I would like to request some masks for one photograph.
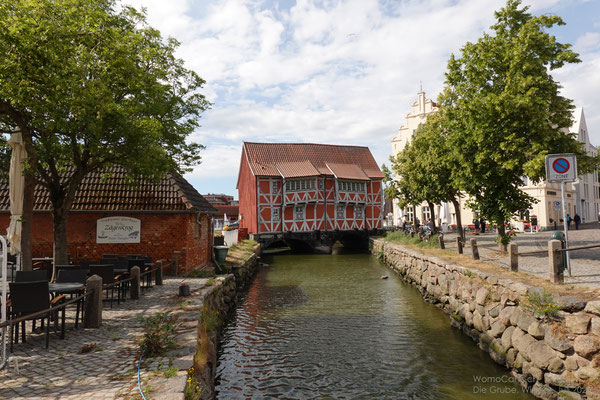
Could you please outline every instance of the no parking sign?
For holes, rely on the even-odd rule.
[[[546,162],[546,166],[547,182],[571,182],[577,180],[577,162],[575,154],[552,154],[546,156],[545,160]]]

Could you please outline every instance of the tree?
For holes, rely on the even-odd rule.
[[[121,165],[134,177],[160,178],[166,172],[172,170],[181,172],[200,161],[198,152],[203,146],[185,141],[197,126],[200,114],[210,105],[198,91],[204,82],[197,74],[184,68],[183,61],[173,56],[178,43],[173,39],[163,40],[159,32],[147,25],[144,14],[129,7],[117,8],[116,0],[5,0],[0,5],[0,129],[5,133],[19,128],[23,134],[28,157],[26,172],[47,189],[50,195],[54,225],[54,255],[56,264],[67,263],[67,226],[68,214],[78,188],[85,174],[113,165]]]
[[[554,26],[565,24],[560,17],[545,15],[535,17],[526,12],[528,7],[520,8],[520,0],[509,0],[505,7],[495,13],[496,22],[491,28],[492,34],[485,33],[476,43],[468,43],[462,48],[460,57],[451,56],[446,75],[446,85],[440,103],[446,115],[445,126],[453,143],[454,155],[460,166],[456,175],[458,185],[470,195],[475,205],[483,215],[497,224],[499,239],[505,242],[504,225],[514,214],[528,210],[535,200],[519,189],[524,175],[536,182],[544,178],[544,157],[550,153],[573,153],[584,155],[580,145],[566,130],[571,124],[572,105],[570,100],[558,94],[561,87],[552,77],[550,71],[569,63],[579,62],[577,54],[570,50],[570,45],[558,43],[546,30]]]
[[[458,230],[462,232],[461,216],[459,202],[460,190],[454,182],[454,177],[456,165],[448,138],[448,134],[444,127],[444,118],[443,109],[435,113],[429,115],[425,124],[421,125],[403,151],[395,157],[391,157],[392,168],[397,178],[390,187],[396,187],[396,192],[389,192],[400,199],[400,204],[419,204],[423,202],[427,202],[432,212],[432,220],[436,220],[433,212],[435,204],[452,202],[455,210]]]

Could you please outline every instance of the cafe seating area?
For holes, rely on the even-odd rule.
[[[27,335],[44,334],[46,350],[49,344],[51,324],[55,333],[63,340],[67,329],[67,306],[69,309],[70,329],[77,329],[83,325],[86,296],[86,286],[91,275],[102,278],[102,302],[108,302],[111,309],[115,300],[118,305],[126,299],[130,288],[132,267],[138,267],[140,271],[139,288],[152,286],[153,259],[138,254],[122,256],[114,254],[106,254],[96,260],[82,260],[77,264],[70,264],[53,266],[51,261],[49,267],[46,258],[34,262],[34,269],[29,271],[17,270],[7,276],[8,280],[7,307],[8,325],[10,329],[10,348],[13,352],[13,345],[26,341]],[[40,327],[35,327],[39,321]]]

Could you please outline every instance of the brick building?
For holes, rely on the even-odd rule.
[[[77,193],[69,215],[67,232],[69,251],[74,262],[97,259],[104,254],[139,254],[152,256],[153,260],[178,258],[178,274],[197,269],[212,267],[212,219],[216,211],[183,177],[169,173],[157,184],[142,181],[127,185],[123,170],[115,166],[109,170],[111,176],[105,179],[102,172],[89,174],[83,181]],[[33,220],[33,257],[53,256],[53,226],[50,201],[46,189],[38,185],[35,191],[35,200]],[[0,230],[8,227],[10,218],[8,182],[4,181],[0,183]],[[131,229],[123,236],[109,234],[119,229]]]
[[[253,143],[245,142],[243,146],[237,187],[239,192],[240,212],[240,227],[247,228],[250,234],[268,234],[280,232],[320,232],[368,230],[383,228],[383,193],[382,180],[384,176],[367,147],[318,144],[286,143]]]

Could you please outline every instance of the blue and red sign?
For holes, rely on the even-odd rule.
[[[558,158],[553,161],[552,166],[553,170],[557,173],[560,174],[564,174],[568,172],[570,168],[570,164],[568,160],[564,158]]]
[[[546,156],[546,178],[548,182],[572,182],[577,180],[577,160],[575,154],[551,154]]]

